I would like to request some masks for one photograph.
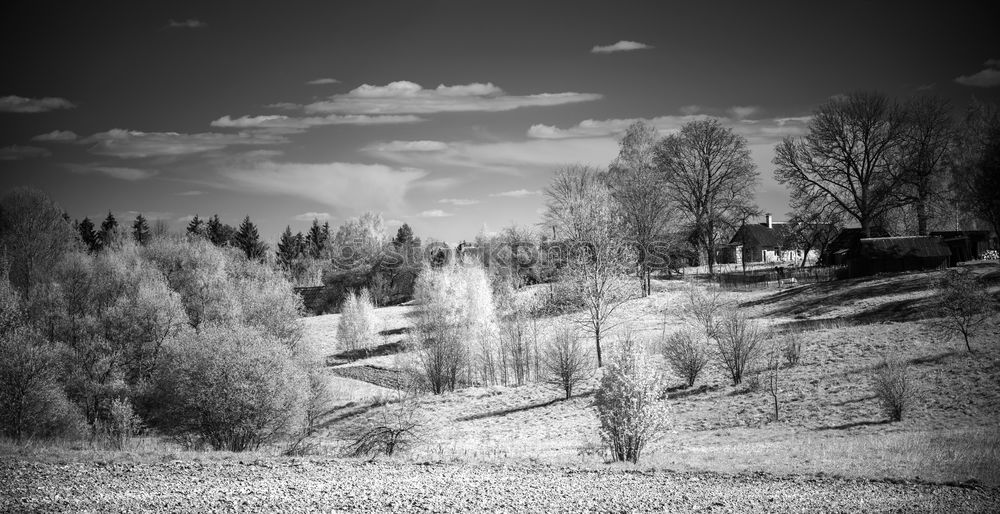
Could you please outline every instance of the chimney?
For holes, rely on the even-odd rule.
[[[769,213],[765,215],[766,225],[769,229],[773,228],[772,221],[772,215]]]

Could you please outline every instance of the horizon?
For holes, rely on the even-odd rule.
[[[234,227],[247,214],[272,245],[286,225],[303,232],[314,217],[335,227],[369,209],[384,214],[389,238],[404,221],[418,237],[456,243],[511,224],[536,227],[544,201],[541,192],[558,166],[577,163],[606,167],[617,154],[617,139],[629,122],[644,118],[666,135],[692,119],[713,115],[746,137],[760,176],[755,202],[781,222],[789,212],[787,191],[773,177],[774,146],[782,137],[803,135],[811,110],[831,97],[857,90],[877,90],[897,99],[929,93],[949,99],[957,116],[974,99],[996,103],[1000,97],[1000,57],[987,8],[976,3],[922,10],[850,2],[804,8],[796,3],[679,5],[642,2],[504,3],[413,2],[349,5],[166,2],[149,5],[19,5],[2,20],[2,54],[8,70],[0,90],[0,187],[33,186],[45,192],[74,218],[99,222],[111,210],[122,224],[139,213],[181,231],[195,213],[205,219],[215,214]],[[844,26],[851,27],[849,40],[840,37]]]

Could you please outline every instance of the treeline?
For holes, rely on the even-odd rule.
[[[16,188],[0,198],[0,367],[0,431],[13,439],[52,436],[86,436],[119,444],[147,426],[188,445],[240,450],[295,437],[306,429],[321,392],[315,360],[304,341],[297,321],[302,303],[281,271],[250,258],[236,246],[216,246],[209,238],[165,234],[146,240],[142,229],[129,238],[109,220],[94,236],[100,247],[90,246],[84,222],[74,224],[43,192]]]

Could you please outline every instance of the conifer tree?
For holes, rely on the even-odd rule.
[[[251,221],[248,215],[245,217],[234,237],[234,242],[239,249],[243,251],[247,258],[253,260],[260,260],[264,257],[266,250],[266,244],[261,241],[257,227]]]
[[[141,245],[144,245],[148,243],[151,237],[150,228],[145,217],[140,212],[133,223],[133,236],[136,242]]]
[[[292,263],[298,256],[300,248],[298,238],[291,233],[290,226],[286,226],[286,228],[278,242],[276,255],[279,263],[286,269],[290,267]],[[302,237],[300,233],[298,237]]]
[[[329,236],[329,226],[328,222],[321,227],[315,217],[306,237],[308,249],[308,255],[315,259],[321,258],[322,253]]]
[[[188,225],[186,231],[187,234],[197,236],[205,236],[205,230],[204,221],[196,214],[191,220]]]
[[[98,238],[101,249],[109,246],[114,242],[115,232],[118,226],[118,222],[111,212],[109,211],[108,215],[101,225],[101,228],[98,234]]]
[[[397,231],[397,235],[393,241],[393,244],[397,246],[406,246],[413,243],[413,232],[411,228],[408,224],[404,223]]]
[[[100,244],[93,222],[86,216],[81,222],[79,222],[77,227],[79,235],[81,241],[89,252],[97,252],[100,248]]]
[[[208,220],[206,228],[206,235],[213,244],[217,246],[223,246],[228,243],[228,239],[225,233],[224,226],[220,220],[218,214],[216,214]]]

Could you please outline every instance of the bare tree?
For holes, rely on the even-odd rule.
[[[63,211],[42,192],[28,188],[15,188],[6,193],[0,200],[0,254],[10,266],[9,272],[10,282],[23,294],[30,298],[33,286],[41,280],[59,261],[61,256],[70,250],[74,241],[73,230]]]
[[[900,203],[897,188],[899,179],[895,169],[897,152],[904,133],[903,119],[897,106],[884,95],[877,93],[853,93],[833,98],[820,106],[809,123],[809,133],[801,139],[787,138],[776,146],[776,155],[773,162],[776,166],[775,176],[779,182],[790,187],[793,202],[828,204],[859,222],[865,234],[870,235],[873,222]]]
[[[940,282],[941,294],[937,295],[937,304],[939,313],[943,316],[937,323],[940,327],[960,333],[963,337],[968,351],[973,352],[970,340],[997,310],[997,302],[990,294],[985,283],[981,280],[976,278],[970,271],[963,272],[951,269]]]
[[[703,335],[692,330],[681,330],[663,339],[661,350],[665,360],[675,373],[686,381],[688,387],[693,386],[698,376],[709,360],[709,354],[706,347],[706,342]],[[664,323],[664,331],[667,324]]]
[[[545,373],[545,383],[564,391],[566,399],[570,399],[574,389],[578,384],[593,376],[593,370],[590,353],[580,341],[575,330],[567,328],[558,331],[544,352],[542,358],[542,362]]]
[[[758,176],[756,166],[751,158],[746,139],[715,119],[692,121],[684,125],[679,134],[666,137],[657,145],[656,156],[657,165],[666,175],[669,186],[666,193],[693,225],[700,247],[706,252],[710,273],[714,273],[716,246],[725,226],[732,226],[733,215],[736,210],[751,203]]]
[[[715,338],[717,351],[721,363],[730,375],[734,385],[740,385],[748,368],[759,355],[768,337],[767,332],[756,322],[750,319],[744,313],[733,311],[727,314],[719,325]]]
[[[927,235],[929,222],[946,191],[946,168],[955,137],[950,105],[948,101],[939,97],[923,96],[912,99],[903,106],[904,127],[900,152],[900,186],[898,190],[904,203],[911,204],[915,207],[918,234]]]
[[[778,346],[772,344],[769,350],[767,358],[766,368],[764,372],[765,384],[765,390],[771,395],[773,402],[774,414],[773,421],[779,421],[779,400],[778,395],[780,391],[779,378],[780,380],[780,352]]]
[[[638,248],[639,274],[642,281],[642,293],[644,297],[650,293],[650,283],[649,250],[656,237],[664,233],[672,214],[672,204],[665,192],[667,187],[666,174],[655,165],[655,150],[658,134],[655,128],[640,120],[629,126],[619,145],[619,154],[608,170],[607,181],[611,194],[617,205],[624,227]]]
[[[597,234],[605,234],[614,229],[608,225],[613,220],[609,192],[601,177],[601,171],[595,168],[579,165],[570,165],[557,171],[552,181],[544,191],[546,199],[546,207],[543,224],[555,231],[556,239],[571,241],[589,241]]]
[[[827,248],[838,235],[843,222],[840,212],[827,203],[821,201],[811,202],[793,202],[793,211],[790,218],[790,236],[792,241],[803,254],[801,267],[805,268],[809,252],[814,249],[818,250],[821,256],[825,254]]]
[[[1000,232],[1000,196],[996,193],[1000,188],[1000,111],[992,104],[974,103],[970,108],[963,125],[964,129],[961,133],[957,143],[954,157],[953,176],[957,203],[965,207],[968,212],[990,224],[994,231]]]

